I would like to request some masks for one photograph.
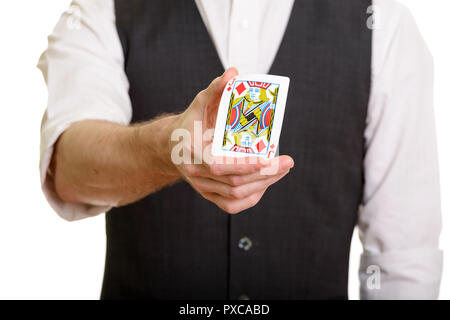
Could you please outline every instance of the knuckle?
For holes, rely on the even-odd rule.
[[[267,188],[268,187],[277,182],[278,178],[279,180],[278,176],[273,176],[269,178],[268,178],[263,181],[262,185]]]
[[[198,92],[196,96],[195,95],[195,100],[199,101],[200,99],[201,101],[203,94],[204,96],[204,90],[203,90],[199,92]]]
[[[191,176],[195,176],[199,173],[196,172],[198,171],[195,165],[186,165],[185,168],[187,174]]]
[[[206,89],[205,89],[201,91],[196,95],[195,99],[198,103],[203,104],[204,104],[205,100],[206,93]]]
[[[230,188],[229,189],[229,197],[237,199],[242,198],[242,193],[240,189],[241,188],[236,187],[232,187]]]
[[[212,201],[212,197],[209,195],[211,194],[205,193],[200,192],[200,195],[205,199],[209,201]]]
[[[233,204],[229,203],[224,203],[226,204],[223,204],[222,208],[226,213],[231,214],[235,214],[237,213],[236,208]]]
[[[202,184],[200,180],[194,179],[196,180],[192,180],[192,185],[193,183],[194,188],[200,192],[204,192],[207,191],[203,184]]]
[[[254,194],[255,195],[250,196],[249,199],[249,203],[250,207],[253,207],[259,202],[260,198],[259,196]]]
[[[223,204],[221,207],[221,209],[225,211],[226,213],[230,213],[231,206],[227,204]]]
[[[246,171],[248,175],[249,174],[257,173],[260,169],[255,165],[251,166],[249,166]]]
[[[230,185],[234,186],[238,186],[242,183],[242,179],[238,176],[231,176],[230,175],[229,180]]]
[[[233,215],[237,214],[238,212],[239,214],[239,209],[238,211],[235,207],[231,206],[226,210],[225,210],[228,214]]]
[[[220,176],[222,173],[222,171],[219,164],[212,164],[209,166],[209,170],[212,175],[216,176]]]

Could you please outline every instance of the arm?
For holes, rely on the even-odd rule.
[[[439,178],[433,108],[433,67],[432,58],[409,12],[404,8],[394,2],[379,2],[381,23],[379,29],[374,30],[373,81],[366,133],[367,150],[364,162],[365,170],[365,186],[363,204],[358,223],[364,251],[361,257],[360,275],[362,299],[434,299],[438,297],[442,268],[442,253],[439,249],[439,238],[441,227],[441,220],[439,190]],[[371,282],[376,276],[380,276],[380,287],[372,286],[376,282]],[[379,269],[380,274],[370,273]]]
[[[118,124],[124,126],[128,125],[132,117],[132,107],[128,92],[129,84],[123,68],[124,58],[115,23],[114,2],[99,0],[73,0],[72,5],[77,6],[82,14],[78,16],[71,16],[69,12],[64,12],[48,39],[48,47],[40,57],[38,66],[42,73],[48,88],[48,104],[41,123],[40,164],[40,174],[42,190],[49,204],[59,216],[66,220],[72,221],[95,216],[110,209],[110,206],[98,206],[85,203],[69,203],[60,198],[55,189],[54,173],[50,165],[56,143],[63,133],[77,123],[88,119]],[[79,28],[73,28],[73,19],[79,19]]]
[[[74,124],[62,134],[56,145],[53,157],[52,168],[54,175],[56,192],[65,201],[72,203],[88,203],[94,205],[113,206],[124,205],[138,200],[144,196],[180,179],[180,175],[170,160],[170,151],[168,147],[173,126],[178,116],[173,115],[157,119],[148,123],[135,126],[124,126],[108,122],[92,120],[81,121]]]
[[[236,213],[255,205],[269,186],[285,176],[293,165],[293,160],[286,156],[267,162],[250,163],[249,159],[243,164],[232,158],[222,164],[216,161],[194,164],[190,161],[175,165],[171,157],[173,145],[171,137],[173,131],[180,128],[188,132],[190,136],[195,138],[194,127],[196,121],[202,124],[202,131],[214,126],[221,94],[227,82],[238,72],[234,69],[230,69],[221,76],[215,79],[208,88],[199,93],[186,111],[179,115],[170,115],[136,126],[125,126],[104,122],[87,120],[73,124],[59,139],[53,157],[53,168],[56,193],[66,202],[94,205],[119,206],[134,202],[181,178],[189,182],[202,196],[216,204],[229,213]],[[260,170],[272,164],[279,164],[271,174],[262,174]],[[185,151],[190,153],[188,159],[196,157],[194,145],[188,145]],[[207,146],[207,140],[202,146],[202,150]]]
[[[41,149],[40,172],[42,189],[49,203],[62,218],[72,221],[97,215],[108,210],[113,206],[129,203],[138,199],[182,178],[192,185],[200,194],[228,212],[233,213],[241,211],[258,202],[269,185],[275,182],[288,172],[294,161],[288,157],[281,157],[281,166],[266,176],[257,172],[258,166],[215,165],[202,164],[196,165],[179,165],[175,168],[169,158],[171,149],[169,138],[172,128],[183,128],[192,133],[194,121],[205,121],[205,128],[212,128],[221,93],[228,78],[235,74],[236,70],[216,79],[209,88],[199,93],[185,112],[177,116],[168,116],[135,126],[129,125],[133,110],[128,94],[129,85],[123,68],[124,57],[115,25],[114,2],[110,1],[77,0],[73,2],[81,8],[80,29],[73,30],[68,27],[69,13],[64,13],[49,39],[48,49],[42,55],[38,65],[47,83],[49,95],[47,109],[44,115],[41,128]]]

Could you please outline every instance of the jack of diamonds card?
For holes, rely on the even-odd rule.
[[[271,158],[275,155],[282,123],[289,79],[284,77],[264,75],[244,76],[240,76],[231,80],[225,88],[220,105],[214,138],[213,155],[257,156]]]

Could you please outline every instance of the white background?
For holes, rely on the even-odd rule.
[[[16,0],[0,2],[0,39],[1,43],[0,100],[1,114],[0,136],[1,146],[0,169],[0,299],[99,299],[105,258],[105,232],[103,215],[83,221],[70,223],[59,218],[47,204],[40,190],[38,166],[39,156],[39,135],[40,121],[46,105],[47,93],[43,79],[36,66],[40,54],[46,47],[47,39],[62,12],[69,7],[70,0]],[[450,135],[449,110],[450,40],[450,0],[402,0],[410,9],[415,17],[421,31],[434,56],[435,62],[435,103],[441,172],[442,204],[444,227],[440,246],[445,252],[444,274],[441,289],[440,299],[450,299],[450,229],[447,223],[450,209],[450,152],[448,139]],[[358,299],[358,286],[357,273],[361,246],[355,231],[351,253],[349,293],[351,299]]]

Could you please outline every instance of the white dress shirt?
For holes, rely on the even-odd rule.
[[[438,244],[441,225],[439,181],[433,107],[433,65],[432,58],[408,10],[392,0],[373,0],[377,13],[376,28],[373,32],[372,87],[367,116],[364,195],[358,221],[360,236],[364,249],[360,267],[361,298],[366,299],[432,299],[438,296],[442,267],[442,254]],[[66,203],[55,194],[52,173],[48,170],[54,144],[60,134],[74,122],[86,119],[99,119],[127,125],[131,120],[132,108],[128,92],[129,84],[123,67],[124,57],[115,24],[114,0],[75,0],[71,9],[63,14],[49,39],[49,45],[39,61],[39,66],[47,83],[49,92],[48,107],[42,122],[40,169],[42,188],[51,206],[63,219],[76,220],[96,215],[108,210],[110,206],[97,206]],[[267,73],[276,55],[290,15],[293,0],[276,1],[266,0],[196,0],[197,6],[213,41],[224,68],[235,66],[242,73]],[[368,285],[372,275],[373,266],[381,271],[380,288]],[[242,37],[251,42],[252,54],[237,49]],[[264,34],[271,28],[272,41],[265,41]]]

